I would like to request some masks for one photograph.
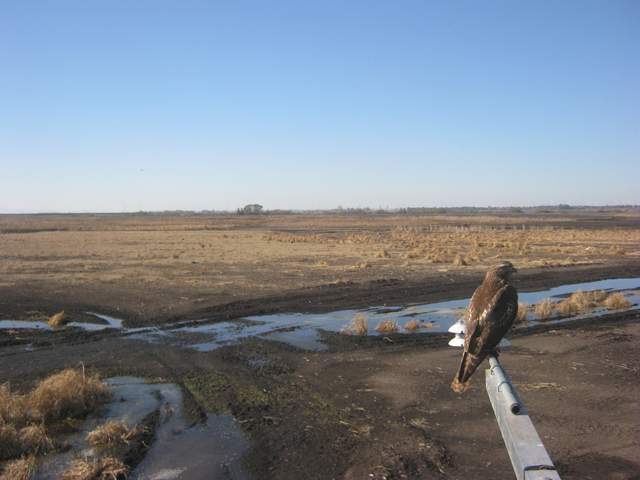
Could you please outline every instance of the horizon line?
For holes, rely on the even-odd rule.
[[[483,206],[411,206],[394,208],[370,207],[339,207],[320,209],[299,209],[291,208],[285,209],[279,208],[263,210],[259,213],[239,213],[245,207],[240,207],[234,210],[200,209],[202,210],[188,209],[156,210],[84,211],[0,211],[0,215],[39,215],[43,216],[52,215],[158,215],[162,214],[227,215],[311,214],[342,213],[356,213],[385,214],[402,213],[440,213],[436,211],[489,211],[493,210],[500,211],[515,211],[550,209],[558,211],[576,209],[640,209],[640,204],[539,204],[541,205]]]

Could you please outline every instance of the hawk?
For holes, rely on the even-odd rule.
[[[465,319],[466,332],[464,344],[464,350],[458,372],[450,387],[456,392],[461,393],[468,387],[469,379],[487,355],[495,353],[497,345],[512,325],[517,314],[518,304],[517,290],[509,282],[512,274],[517,271],[510,262],[505,261],[488,270],[482,283],[475,291],[466,312]]]

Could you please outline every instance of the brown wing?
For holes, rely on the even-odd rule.
[[[511,327],[517,314],[518,302],[517,292],[515,288],[507,284],[497,292],[478,319],[476,328],[473,335],[469,337],[469,343],[465,343],[465,349],[474,355],[478,355],[482,353],[488,354],[494,350],[500,341]]]
[[[488,303],[482,301],[483,293],[480,288],[475,292],[470,304],[466,320],[467,331],[465,339],[464,351],[458,372],[452,384],[452,388],[459,393],[466,389],[470,377],[488,354],[492,352],[512,325],[517,312],[517,292],[512,286],[506,285],[498,290]],[[484,305],[482,312],[478,314],[479,310]]]

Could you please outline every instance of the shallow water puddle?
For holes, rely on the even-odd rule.
[[[253,337],[282,342],[306,350],[323,350],[328,347],[321,341],[319,330],[339,332],[358,314],[364,314],[368,321],[368,335],[381,335],[374,329],[380,320],[389,319],[397,321],[401,333],[409,334],[414,332],[402,331],[402,325],[411,320],[417,320],[423,323],[424,327],[416,331],[422,333],[444,333],[459,318],[463,315],[470,299],[466,298],[428,304],[417,304],[405,306],[380,306],[357,310],[343,310],[319,314],[309,314],[295,313],[253,316],[239,320],[166,329],[156,329],[143,331],[129,337],[151,342],[162,343],[190,348],[200,351],[209,351]],[[626,291],[626,295],[633,304],[632,308],[639,308],[640,296],[628,290],[637,290],[640,286],[640,278],[627,278],[566,285],[543,291],[519,292],[519,301],[531,305],[548,298],[558,300],[579,290],[585,291],[604,290],[608,292],[617,291]],[[571,317],[570,319],[583,318],[603,313],[603,308],[586,314]],[[544,323],[562,322],[568,319],[548,321]],[[529,321],[535,323],[535,318]]]
[[[113,400],[107,406],[103,416],[87,418],[80,431],[65,438],[72,448],[67,452],[44,456],[35,479],[40,480],[59,479],[75,458],[92,457],[98,452],[86,442],[86,435],[98,425],[109,420],[125,421],[130,425],[138,424],[148,415],[155,411],[159,412],[160,418],[153,442],[139,465],[134,469],[129,478],[135,480],[209,479],[213,480],[248,479],[248,475],[241,465],[241,456],[249,450],[249,442],[233,417],[229,415],[210,415],[206,423],[189,426],[182,413],[182,391],[174,384],[147,384],[143,379],[132,377],[115,377],[105,381],[112,386]]]
[[[154,443],[142,462],[133,473],[132,478],[142,480],[161,480],[184,479],[204,480],[231,479],[249,479],[248,475],[241,465],[241,457],[249,448],[249,442],[233,417],[229,415],[210,415],[205,425],[197,425],[182,431],[171,428],[164,428],[158,432]]]
[[[381,320],[395,320],[400,328],[400,333],[411,334],[402,328],[409,320],[419,320],[423,326],[414,333],[444,333],[459,318],[463,315],[469,298],[426,304],[413,304],[405,306],[377,306],[358,310],[354,309],[318,314],[293,313],[253,316],[235,320],[215,323],[204,323],[182,322],[158,327],[124,328],[120,319],[92,312],[85,312],[107,322],[106,324],[71,322],[69,326],[91,330],[118,329],[129,339],[190,348],[204,352],[209,351],[253,337],[285,343],[304,350],[324,350],[328,347],[322,342],[320,331],[339,332],[358,314],[364,314],[368,321],[368,335],[381,335],[374,329]],[[633,304],[632,309],[639,308],[640,294],[631,291],[640,289],[640,278],[626,278],[565,285],[542,291],[519,292],[519,301],[531,306],[547,298],[559,300],[579,290],[585,291],[602,290],[609,292],[622,291]],[[0,320],[0,329],[30,329],[53,330],[46,322]],[[560,322],[602,314],[605,310],[599,309],[588,313],[557,320],[544,321],[546,323]],[[535,324],[537,320],[529,313],[528,321]]]
[[[5,329],[28,329],[47,330],[49,331],[62,329],[68,327],[73,327],[88,331],[98,331],[108,329],[123,329],[123,320],[106,315],[90,312],[85,312],[89,315],[93,316],[108,323],[73,322],[69,322],[62,327],[54,328],[50,326],[47,322],[41,321],[5,320],[0,320],[0,330]]]

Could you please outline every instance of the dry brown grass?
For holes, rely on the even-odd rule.
[[[45,427],[42,425],[31,425],[21,429],[18,433],[18,435],[23,453],[26,452],[38,455],[44,454],[50,451],[53,447],[53,443],[47,434]]]
[[[0,460],[6,460],[18,457],[22,452],[22,446],[16,429],[13,425],[1,424],[0,427]]]
[[[576,304],[572,302],[570,298],[568,298],[556,304],[556,308],[559,313],[563,315],[574,315],[578,313],[578,308]]]
[[[14,459],[25,454],[43,455],[53,449],[53,443],[47,434],[46,423],[71,417],[82,417],[94,409],[109,398],[109,388],[96,377],[86,376],[82,371],[67,369],[42,380],[31,392],[21,395],[11,391],[9,385],[0,385],[0,460]]]
[[[422,322],[416,319],[413,319],[408,321],[404,324],[403,328],[408,331],[415,331],[423,327],[423,326]]]
[[[31,480],[35,477],[36,469],[36,459],[32,456],[27,456],[6,463],[2,472],[0,475],[0,480]]]
[[[0,426],[0,460],[14,459],[26,453],[43,454],[51,450],[53,445],[44,428],[38,425],[31,425],[18,430],[12,425],[4,424]]]
[[[456,266],[464,266],[468,265],[468,263],[462,255],[456,255],[452,263]]]
[[[103,457],[98,459],[80,459],[75,461],[70,468],[63,473],[62,480],[125,480],[128,476],[128,469],[124,463],[113,457]]]
[[[138,425],[131,427],[124,422],[120,421],[109,421],[99,426],[89,433],[86,438],[89,443],[95,446],[109,448],[127,445],[139,439],[147,430],[144,426]]]
[[[516,318],[516,323],[522,323],[526,322],[527,318],[528,310],[528,305],[524,303],[518,303],[518,308]]]
[[[16,394],[12,392],[9,385],[5,384],[6,385],[0,385],[0,423],[12,424],[18,426],[24,425],[27,420],[27,408],[26,406],[27,400],[25,396]]]
[[[432,322],[425,322],[415,319],[413,319],[408,321],[404,324],[403,328],[408,331],[415,331],[424,328],[432,328],[436,325]]]
[[[599,290],[587,292],[581,291],[577,291],[557,305],[558,311],[564,315],[572,315],[582,313],[587,313],[599,306],[603,304],[607,296],[606,292]]]
[[[604,301],[604,306],[608,309],[614,310],[625,309],[630,308],[632,304],[622,293],[618,292],[617,293],[613,293],[608,296]]]
[[[49,318],[47,323],[52,327],[54,328],[58,328],[64,326],[67,322],[68,321],[64,310],[53,315]]]
[[[398,325],[396,320],[392,319],[384,319],[379,322],[375,329],[378,332],[382,334],[390,334],[398,332]]]
[[[45,422],[49,422],[63,419],[67,417],[82,417],[93,410],[102,403],[108,400],[110,393],[109,387],[94,376],[85,376],[83,372],[75,369],[67,369],[42,380],[29,395],[29,404],[34,418]]]
[[[354,317],[349,324],[344,327],[341,331],[343,334],[354,335],[358,335],[362,336],[367,335],[368,331],[368,321],[366,316],[362,313],[357,313]]]
[[[600,291],[592,291],[588,292],[578,291],[572,294],[569,300],[576,305],[576,309],[580,312],[587,312],[592,309],[595,308],[606,298],[607,294],[603,291],[599,290]]]
[[[636,263],[640,228],[615,228],[619,220],[629,221],[629,213],[603,214],[603,222],[593,229],[593,211],[586,217],[569,213],[565,215],[494,215],[490,214],[458,215],[267,215],[249,218],[234,216],[121,216],[110,218],[79,216],[54,217],[42,216],[0,216],[0,230],[16,232],[2,237],[3,260],[0,264],[0,282],[17,286],[41,283],[45,288],[66,285],[78,298],[90,293],[96,302],[112,308],[135,309],[141,295],[154,297],[141,314],[147,319],[165,318],[171,304],[171,317],[182,312],[173,310],[177,294],[187,289],[194,293],[178,307],[188,312],[198,299],[205,297],[210,304],[283,292],[288,290],[329,284],[339,276],[343,282],[362,282],[384,278],[423,279],[439,269],[484,271],[498,258],[509,258],[522,269],[566,265],[605,264],[627,257]],[[459,255],[469,266],[452,265]],[[412,256],[409,270],[404,265],[408,255]],[[370,262],[370,268],[357,267],[360,262]],[[216,274],[202,275],[203,268]],[[386,250],[391,256],[377,254]]]
[[[541,320],[545,320],[550,318],[553,313],[554,305],[552,301],[548,298],[541,302],[536,305],[534,310],[537,317]]]

